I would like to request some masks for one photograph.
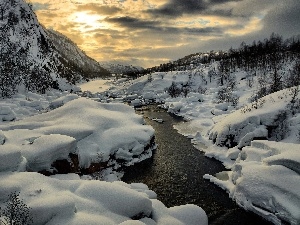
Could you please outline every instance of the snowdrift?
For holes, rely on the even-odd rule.
[[[233,147],[237,145],[240,148],[249,145],[254,138],[262,138],[267,139],[272,135],[269,131],[283,124],[279,123],[287,123],[285,113],[290,113],[287,105],[292,101],[292,95],[290,90],[287,89],[280,91],[264,97],[253,103],[251,103],[225,117],[214,126],[210,132],[209,139],[213,140],[216,145],[221,146]],[[282,139],[286,138],[282,130],[283,135]]]
[[[0,205],[6,207],[2,203],[8,200],[8,193],[16,192],[20,192],[20,197],[26,205],[30,207],[30,215],[32,216],[34,225],[42,225],[47,224],[52,225],[63,224],[67,225],[100,224],[114,225],[116,224],[163,225],[183,225],[187,224],[192,225],[208,225],[206,213],[201,208],[194,205],[189,205],[166,208],[160,201],[156,200],[156,194],[143,184],[127,184],[123,182],[116,182],[110,183],[102,181],[90,180],[80,180],[79,175],[71,174],[62,176],[47,177],[37,173],[21,172],[16,173],[0,173]]]
[[[299,145],[290,143],[282,143],[271,141],[252,141],[251,145],[243,148],[231,170],[228,174],[228,180],[221,179],[220,176],[214,177],[206,174],[205,177],[226,190],[229,194],[239,205],[248,210],[253,211],[271,221],[275,224],[279,225],[287,222],[293,225],[299,224],[300,220],[300,175],[299,170],[300,166]]]
[[[4,164],[1,163],[1,170],[14,170],[18,164],[23,167],[25,163],[27,169],[31,171],[51,170],[51,165],[55,160],[68,159],[70,153],[78,155],[79,167],[83,168],[87,168],[93,163],[97,163],[110,161],[111,165],[115,161],[122,160],[127,163],[133,163],[139,161],[144,150],[148,150],[146,157],[151,157],[151,141],[154,136],[154,130],[149,126],[143,125],[144,122],[141,116],[136,115],[131,107],[121,104],[103,104],[88,99],[80,98],[68,102],[63,106],[52,111],[27,118],[0,126],[2,144],[0,150],[0,155],[9,161]]]

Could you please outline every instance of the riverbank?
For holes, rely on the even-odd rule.
[[[152,126],[155,130],[156,141],[158,148],[154,153],[153,158],[146,160],[136,165],[125,169],[125,174],[122,180],[128,183],[137,182],[145,183],[150,188],[157,193],[159,200],[163,202],[167,207],[171,207],[175,205],[191,204],[195,204],[203,208],[207,213],[209,220],[209,224],[237,224],[241,225],[264,224],[271,224],[253,213],[247,212],[236,205],[223,190],[207,180],[203,179],[203,174],[215,174],[226,169],[218,160],[208,158],[201,152],[192,145],[190,139],[178,133],[173,126],[182,122],[182,118],[169,114],[164,110],[155,106],[148,106],[143,110],[139,110],[138,113],[143,114],[147,124]],[[163,120],[163,123],[154,122],[151,118],[159,118]]]

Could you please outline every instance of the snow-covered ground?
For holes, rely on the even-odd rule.
[[[141,160],[142,158],[151,156],[151,148],[145,152],[145,146],[149,145],[155,131],[149,126],[143,125],[143,119],[139,116],[135,114],[132,108],[123,104],[117,104],[99,103],[95,101],[83,98],[79,98],[69,102],[62,106],[49,112],[29,117],[19,121],[0,126],[5,141],[1,148],[10,155],[12,151],[19,152],[26,162],[26,169],[32,171],[51,170],[51,164],[57,160],[62,159],[67,159],[70,153],[78,154],[79,168],[89,168],[92,163],[108,162],[110,164],[118,164],[117,160],[121,160],[125,163],[132,164]]]
[[[207,217],[200,207],[189,205],[166,209],[161,202],[154,200],[155,194],[142,184],[104,183],[97,181],[90,181],[91,177],[73,174],[48,177],[30,171],[50,170],[55,173],[52,163],[56,160],[66,159],[70,162],[70,153],[78,155],[78,166],[84,168],[105,162],[111,167],[98,176],[109,181],[115,181],[119,177],[114,172],[121,164],[129,165],[151,156],[151,147],[150,143],[154,133],[152,128],[143,124],[143,119],[135,114],[133,108],[117,102],[127,102],[134,107],[155,101],[171,113],[184,117],[185,122],[174,127],[181,133],[189,137],[196,148],[205,152],[207,157],[213,157],[221,161],[230,170],[215,174],[208,174],[203,177],[224,189],[243,208],[253,211],[276,224],[289,223],[295,225],[300,223],[300,169],[299,148],[300,122],[299,105],[291,105],[293,96],[299,99],[299,95],[294,95],[296,89],[287,89],[277,92],[251,103],[249,99],[255,93],[256,79],[252,88],[248,87],[247,74],[241,71],[234,74],[237,86],[231,94],[240,98],[236,107],[229,102],[216,101],[220,88],[217,83],[217,77],[210,78],[207,72],[217,66],[213,64],[188,71],[158,72],[133,80],[121,79],[110,83],[111,87],[103,93],[90,93],[88,99],[71,94],[52,91],[42,95],[32,93],[18,94],[11,99],[1,100],[0,116],[2,119],[0,127],[1,181],[1,192],[21,191],[20,195],[31,208],[39,212],[46,210],[52,212],[53,217],[41,218],[37,214],[37,219],[43,221],[49,219],[49,224],[54,224],[58,221],[64,221],[64,224],[80,224],[87,216],[93,225],[101,216],[109,224],[207,224]],[[55,192],[64,192],[69,199],[65,199],[67,213],[62,215],[57,209],[61,206],[60,200],[43,203]],[[136,209],[136,201],[113,210],[108,202],[116,200],[118,206],[123,204],[123,193],[131,192],[140,205]],[[189,92],[183,92],[177,97],[172,98],[166,90],[173,84],[181,89],[189,87]],[[49,187],[44,195],[40,195],[41,188],[35,190],[30,179],[37,180],[36,184]],[[125,220],[144,216],[144,218],[134,222]],[[81,186],[87,187],[83,192],[77,193]],[[110,189],[117,190],[113,195],[109,194]],[[99,86],[93,80],[89,85]],[[102,191],[96,193],[93,186]],[[5,197],[1,201],[4,206]],[[145,146],[150,146],[145,152]],[[111,196],[109,200],[104,196]]]
[[[155,144],[152,139],[154,135],[153,128],[144,124],[143,118],[135,113],[132,107],[118,103],[114,104],[102,103],[73,94],[51,90],[42,95],[34,93],[17,94],[13,98],[0,100],[0,205],[0,224],[8,214],[4,212],[8,205],[8,196],[12,193],[20,193],[19,197],[30,209],[30,215],[33,219],[33,224],[144,224],[148,225],[161,224],[175,224],[208,225],[206,213],[199,207],[194,205],[180,206],[168,208],[161,202],[156,199],[156,194],[143,184],[127,184],[119,181],[119,167],[133,164],[151,156]],[[57,167],[59,161],[64,161],[69,167],[69,174],[59,174],[61,169]],[[99,168],[102,172],[95,177],[107,181],[100,181],[89,175],[78,176],[78,174],[93,172]],[[48,174],[56,174],[51,176],[43,176],[37,171]]]
[[[182,225],[186,224],[193,225],[207,225],[207,218],[205,213],[201,208],[194,205],[189,205],[167,208],[160,201],[156,200],[156,194],[145,185],[136,183],[128,184],[119,181],[110,183],[101,181],[91,180],[82,180],[77,174],[60,175],[56,175],[52,177],[47,177],[37,173],[23,172],[2,172],[0,175],[0,201],[3,203],[7,200],[7,193],[16,192],[20,192],[20,197],[30,208],[31,215],[33,219],[33,224],[40,225],[48,224],[54,225],[61,224],[70,225],[97,224],[113,225],[117,224],[128,225],[153,225],[157,224],[166,225]],[[4,208],[5,204],[1,204]]]
[[[250,103],[250,97],[254,94],[257,81],[255,77],[253,86],[249,87],[246,73],[242,71],[234,73],[236,81],[236,87],[232,93],[234,97],[239,95],[239,102],[235,108],[230,102],[217,102],[217,96],[220,88],[217,82],[217,77],[212,77],[211,82],[207,72],[217,66],[213,64],[209,66],[200,66],[196,69],[189,71],[158,72],[144,76],[132,81],[118,83],[114,91],[135,106],[145,104],[151,101],[159,103],[171,113],[184,117],[187,121],[174,127],[180,132],[189,137],[197,149],[205,152],[206,156],[215,158],[221,161],[230,171],[214,175],[205,175],[204,177],[227,191],[231,197],[243,208],[253,211],[276,224],[288,223],[293,225],[300,224],[300,175],[299,171],[300,165],[299,153],[300,149],[300,120],[299,105],[291,105],[292,99],[296,89],[291,88],[276,92],[254,102]],[[173,81],[180,89],[188,84],[191,91],[184,97],[183,93],[177,97],[172,98],[165,90],[171,86]],[[299,94],[293,97],[299,99]]]
[[[80,87],[82,91],[89,91],[93,93],[102,92],[106,91],[112,86],[108,83],[111,81],[107,80],[97,79],[92,81],[80,84],[79,87]]]

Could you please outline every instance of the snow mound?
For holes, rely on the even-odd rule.
[[[154,136],[154,131],[152,127],[145,125],[141,116],[136,115],[132,108],[123,104],[103,104],[88,99],[81,98],[70,101],[63,106],[52,111],[26,118],[22,120],[0,126],[2,143],[0,153],[14,150],[18,150],[27,160],[27,166],[33,171],[38,171],[41,169],[48,169],[53,162],[58,159],[68,159],[68,153],[77,153],[79,158],[79,166],[82,168],[88,168],[94,162],[105,162],[112,158],[123,160],[128,162],[137,161],[139,157]]]
[[[5,121],[13,121],[16,117],[16,116],[13,110],[8,106],[1,106],[0,104],[0,120]]]
[[[54,100],[50,102],[50,106],[48,106],[52,109],[54,109],[62,106],[68,102],[79,98],[79,96],[75,94],[69,94],[64,96],[63,96]]]
[[[219,146],[233,147],[237,145],[240,148],[249,145],[251,141],[255,138],[268,138],[268,132],[267,127],[271,127],[278,126],[277,122],[284,119],[284,112],[287,111],[287,106],[293,97],[289,94],[289,90],[286,89],[281,91],[274,93],[260,99],[256,102],[249,104],[245,106],[241,109],[234,112],[230,114],[224,118],[215,125],[210,132],[209,139],[213,140],[214,143]]]
[[[30,213],[33,219],[33,224],[38,225],[48,224],[51,225],[62,224],[69,225],[79,224],[77,225],[87,224],[91,225],[95,224],[146,224],[161,225],[172,224],[207,225],[207,216],[201,208],[193,205],[189,205],[170,208],[166,208],[159,200],[151,199],[145,192],[149,190],[147,186],[142,184],[135,184],[131,185],[121,182],[116,182],[110,183],[101,181],[72,179],[59,179],[47,177],[37,173],[21,172],[16,173],[0,173],[0,205],[3,206],[8,194],[16,191],[20,192],[20,197],[26,205],[30,207]]]
[[[243,148],[232,168],[232,172],[228,172],[228,180],[222,180],[208,175],[204,176],[228,191],[230,196],[241,206],[246,209],[253,211],[269,220],[275,224],[289,223],[295,225],[300,223],[300,175],[299,171],[300,165],[299,148],[299,144],[272,142],[274,141],[264,141],[252,141],[251,145]]]
[[[43,135],[23,145],[22,154],[27,160],[27,169],[30,171],[35,171],[48,170],[51,168],[51,164],[57,160],[64,159],[68,159],[69,153],[76,153],[76,140],[73,138],[65,135],[55,134],[48,135]]]

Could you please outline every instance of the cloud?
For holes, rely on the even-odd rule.
[[[32,2],[33,10],[37,11],[40,10],[48,10],[50,8],[50,4],[46,3],[44,3],[34,2],[33,4]]]
[[[262,40],[267,37],[273,32],[289,37],[300,33],[300,0],[294,0],[172,0],[71,0],[33,0],[39,21],[44,25],[50,27],[66,35],[78,44],[89,56],[102,61],[116,60],[148,67],[180,58],[192,53],[213,50],[227,50],[232,46],[237,48],[242,41],[250,44],[254,40]]]
[[[77,6],[77,10],[80,11],[89,11],[97,14],[106,15],[112,15],[122,11],[122,9],[116,6],[105,5],[101,5],[94,3],[90,3],[88,4],[82,4]]]
[[[167,3],[157,8],[147,10],[147,12],[155,16],[170,17],[179,17],[184,15],[185,14],[198,14],[200,13],[205,14],[209,13],[211,14],[218,15],[220,12],[220,16],[228,15],[229,10],[221,10],[213,11],[212,7],[219,4],[223,4],[231,2],[242,1],[240,0],[209,0],[211,1],[203,0],[170,0]],[[228,12],[226,13],[223,12]]]
[[[285,1],[275,5],[264,18],[262,21],[265,31],[269,33],[273,32],[278,33],[285,36],[287,38],[293,36],[291,35],[296,35],[300,34],[300,1],[298,0],[287,0]]]
[[[106,18],[105,21],[111,23],[115,23],[123,27],[131,28],[148,29],[156,29],[162,24],[158,21],[154,21],[140,20],[140,19],[127,16],[123,16],[125,17],[118,17],[110,18]]]
[[[148,12],[156,16],[156,15],[173,17],[177,17],[181,16],[185,13],[189,14],[191,13],[202,12],[207,9],[206,3],[202,0],[187,0],[183,1],[179,0],[170,0],[169,2],[158,8],[153,9],[149,9]]]
[[[219,27],[205,27],[201,28],[197,27],[185,27],[167,26],[161,22],[159,21],[147,20],[143,20],[127,16],[123,17],[107,18],[105,20],[106,22],[118,24],[120,27],[129,29],[138,33],[139,29],[143,30],[147,30],[155,32],[160,32],[160,34],[164,33],[164,37],[167,34],[176,35],[180,34],[201,35],[213,35],[211,34],[219,35],[223,33],[222,29]]]

